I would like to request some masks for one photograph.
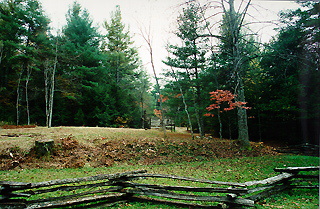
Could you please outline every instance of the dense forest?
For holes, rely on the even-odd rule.
[[[223,138],[239,139],[243,146],[248,146],[249,140],[256,141],[276,140],[291,143],[318,143],[320,135],[320,76],[319,72],[320,4],[312,1],[301,3],[301,8],[294,11],[287,11],[280,14],[280,23],[277,27],[278,34],[268,43],[259,43],[259,39],[250,29],[246,21],[247,11],[251,1],[243,1],[242,7],[236,9],[234,0],[222,1],[217,6],[215,2],[201,4],[197,1],[188,1],[180,6],[181,10],[176,22],[175,36],[179,39],[179,44],[171,43],[167,46],[168,57],[163,61],[167,67],[162,74],[154,72],[155,84],[150,81],[150,76],[142,64],[128,28],[122,21],[121,11],[120,7],[116,7],[107,21],[103,24],[106,34],[101,34],[99,28],[95,27],[88,11],[76,2],[71,5],[66,16],[67,24],[54,36],[49,26],[50,21],[37,0],[1,0],[0,8],[0,122],[16,124],[35,124],[43,126],[96,126],[146,128],[149,118],[154,117],[173,120],[177,126],[189,126],[191,133],[199,133],[202,137],[207,133]],[[222,14],[219,23],[210,18],[215,14]],[[145,38],[150,50],[151,62],[153,61],[151,41]]]

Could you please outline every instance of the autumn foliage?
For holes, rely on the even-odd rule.
[[[155,116],[161,119],[162,119],[162,114],[163,116],[162,111],[163,110],[154,109],[154,112]],[[167,96],[165,96],[161,94],[159,99],[156,101],[161,102],[162,102],[162,103],[168,100],[170,98]]]
[[[236,95],[227,90],[215,90],[217,91],[209,92],[211,98],[209,99],[215,102],[206,108],[209,111],[216,109],[217,109],[221,112],[225,111],[229,111],[234,109],[237,107],[245,109],[250,109],[250,107],[247,107],[245,106],[247,102],[245,102],[235,101]],[[215,115],[211,113],[207,113],[203,115],[206,116],[213,116]],[[223,104],[225,107],[222,108]]]
[[[168,96],[165,96],[161,94],[159,100],[158,98],[158,102],[164,102],[168,100],[169,99]]]
[[[162,111],[157,109],[154,109],[154,113],[156,116],[157,117],[161,119],[162,119]]]

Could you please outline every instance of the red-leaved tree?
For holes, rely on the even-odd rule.
[[[247,102],[245,102],[235,101],[235,99],[236,95],[227,90],[215,90],[217,91],[209,92],[211,98],[210,99],[210,100],[215,102],[214,103],[205,108],[209,111],[215,110],[216,109],[218,114],[217,114],[220,127],[219,131],[220,139],[222,139],[222,124],[220,114],[224,111],[228,111],[232,110],[236,108],[250,109],[251,108],[245,106]],[[215,116],[215,115],[211,113],[207,113],[203,115],[206,116],[211,116],[211,117]],[[223,108],[221,107],[224,106]]]

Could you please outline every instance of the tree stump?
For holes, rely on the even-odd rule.
[[[37,156],[47,156],[51,155],[54,145],[54,140],[52,139],[39,139],[41,140],[36,140],[35,143],[35,152]]]

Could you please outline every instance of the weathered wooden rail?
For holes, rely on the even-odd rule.
[[[149,174],[144,170],[113,174],[106,174],[88,177],[70,179],[56,180],[34,183],[29,183],[6,181],[0,181],[0,208],[25,208],[29,209],[44,208],[57,208],[75,205],[81,206],[84,208],[103,206],[107,206],[115,203],[129,201],[149,201],[158,202],[166,204],[173,204],[193,206],[198,208],[202,207],[219,208],[222,204],[226,207],[254,206],[256,202],[268,196],[286,189],[299,188],[319,188],[319,171],[320,167],[288,167],[273,169],[277,172],[281,172],[279,175],[269,178],[263,180],[240,183],[215,181],[175,176],[176,175]],[[151,177],[155,182],[166,181],[163,185],[155,184],[149,184]],[[313,175],[305,174],[311,171]],[[197,187],[194,184],[206,186]]]

